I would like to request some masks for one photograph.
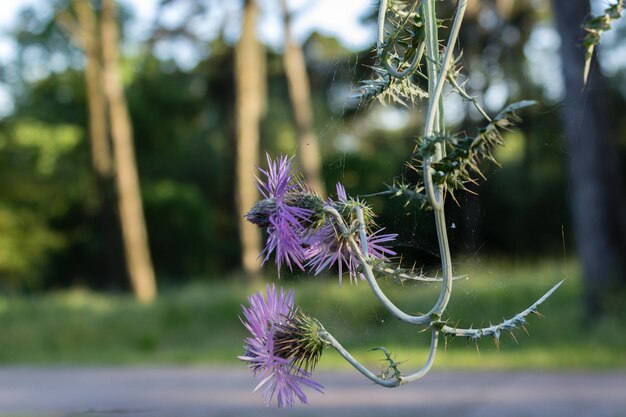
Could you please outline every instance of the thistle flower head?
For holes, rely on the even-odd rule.
[[[293,263],[303,270],[304,251],[302,244],[302,239],[313,213],[311,209],[293,204],[295,196],[305,193],[306,188],[303,184],[297,171],[294,167],[291,159],[283,156],[274,161],[267,155],[268,170],[259,169],[265,179],[258,179],[258,187],[264,199],[256,203],[246,215],[247,219],[260,227],[267,228],[269,236],[262,254],[264,264],[274,252],[279,274],[282,265],[286,264],[291,271]]]
[[[349,240],[353,239],[360,246],[360,236],[346,236],[341,233],[334,220],[329,218],[318,230],[309,237],[306,255],[308,261],[306,265],[316,276],[324,270],[329,269],[337,265],[340,286],[342,282],[344,267],[347,271],[351,282],[358,282],[356,277],[365,278],[359,271],[360,262]],[[397,234],[383,234],[381,229],[371,232],[375,224],[373,220],[374,214],[370,208],[357,200],[349,199],[342,184],[338,183],[337,188],[338,202],[329,200],[328,204],[336,207],[338,211],[350,225],[354,219],[352,214],[356,205],[362,208],[367,231],[366,236],[369,258],[386,260],[388,255],[396,255],[394,251],[384,245],[395,240]]]
[[[245,354],[239,357],[242,361],[247,362],[253,373],[260,381],[254,391],[261,390],[268,405],[275,396],[279,407],[292,407],[296,398],[303,404],[309,404],[303,389],[304,385],[321,392],[323,387],[311,379],[311,372],[320,356],[324,345],[318,335],[318,330],[322,328],[317,321],[307,316],[294,306],[294,291],[286,292],[282,288],[279,293],[275,287],[267,285],[265,295],[258,293],[249,297],[249,307],[243,307],[244,318],[242,322],[251,335],[244,341]]]

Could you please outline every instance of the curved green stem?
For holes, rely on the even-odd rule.
[[[457,4],[456,12],[449,36],[445,53],[443,58],[438,76],[436,78],[436,83],[430,92],[429,103],[424,131],[424,139],[428,138],[432,136],[434,132],[435,123],[435,119],[439,110],[440,98],[447,79],[447,75],[453,60],[453,55],[454,45],[457,40],[467,4],[467,0],[460,0]],[[426,0],[427,4],[431,0]],[[429,73],[429,82],[431,77]],[[431,52],[435,56],[439,56],[433,53]]]
[[[358,231],[360,235],[360,246],[352,236],[348,228],[339,212],[334,207],[326,206],[323,210],[332,215],[341,232],[346,237],[351,249],[359,261],[365,278],[376,297],[390,313],[400,320],[413,325],[429,325],[434,321],[439,319],[449,300],[451,292],[452,280],[452,271],[451,260],[447,238],[445,231],[440,231],[439,227],[445,224],[445,218],[442,223],[437,222],[438,228],[438,233],[441,233],[443,240],[440,241],[440,246],[446,255],[441,257],[446,261],[443,267],[442,287],[439,298],[435,304],[428,313],[420,315],[412,315],[407,313],[394,304],[386,295],[380,287],[374,273],[373,268],[368,256],[367,237],[365,234],[365,224],[363,218],[362,209],[358,206],[354,209],[357,216],[358,226]]]
[[[436,16],[434,9],[434,0],[423,0],[422,3],[426,51],[429,101],[429,105],[427,115],[427,119],[424,131],[423,140],[425,141],[429,140],[435,127],[434,123],[438,121],[435,117],[438,107],[438,100],[434,100],[436,83],[438,76],[439,51]],[[424,157],[423,164],[423,175],[425,192],[432,208],[436,210],[443,208],[443,197],[440,188],[435,186],[432,179],[432,172],[431,163],[441,158],[440,146],[436,145],[436,150],[435,155],[429,155]]]
[[[406,376],[401,375],[386,379],[380,377],[368,369],[356,359],[326,330],[322,330],[318,333],[319,337],[323,340],[330,346],[337,350],[338,353],[357,370],[373,382],[384,387],[390,388],[397,387],[403,384],[415,381],[425,376],[430,370],[434,362],[438,345],[439,332],[436,328],[431,328],[431,340],[428,358],[422,367],[416,372]]]
[[[400,385],[399,379],[383,379],[372,372],[363,365],[348,352],[330,333],[325,330],[318,332],[319,337],[332,347],[348,362],[356,369],[370,380],[379,385],[390,388],[396,387]]]
[[[392,38],[385,43],[384,26],[386,18],[387,4],[387,0],[382,0],[379,7],[378,22],[377,54],[389,74],[394,77],[399,79],[404,78],[412,74],[422,59],[425,47],[423,41],[419,46],[407,68],[401,71],[394,67],[389,61],[389,51],[396,40],[398,35],[403,29],[413,14],[419,2],[415,2],[408,13],[404,16],[404,20],[396,30]]]
[[[377,35],[377,53],[379,56],[381,55],[384,43],[384,29],[386,17],[387,6],[388,0],[381,0],[380,2],[378,15],[377,26],[378,30]]]
[[[431,48],[427,55],[432,57],[428,67],[429,87],[429,104],[424,131],[424,140],[430,140],[436,128],[441,132],[441,126],[435,126],[442,123],[441,118],[437,119],[437,114],[442,115],[440,110],[441,104],[441,97],[449,69],[452,62],[454,45],[457,40],[467,4],[467,0],[458,0],[454,20],[450,33],[446,50],[440,68],[436,68],[439,55],[438,46],[436,20],[434,8],[434,0],[424,0],[424,8],[427,48]],[[447,234],[444,207],[444,192],[442,186],[438,186],[433,183],[431,163],[441,160],[444,151],[442,144],[437,144],[435,154],[424,158],[423,165],[423,171],[425,190],[434,211],[436,228],[439,244],[443,282],[439,298],[431,313],[440,316],[445,309],[450,299],[452,287],[452,269],[451,256]]]
[[[367,256],[367,241],[364,237],[364,224],[359,220],[359,233],[361,233],[361,247],[350,234],[348,228],[340,214],[334,207],[326,206],[323,210],[332,215],[341,231],[347,239],[351,250],[353,251],[362,267],[362,272],[374,294],[387,310],[397,318],[405,322],[416,325],[425,325],[430,324],[433,320],[429,314],[414,316],[405,312],[395,305],[386,295],[379,286],[374,274],[372,267]],[[360,210],[356,210],[358,218]]]

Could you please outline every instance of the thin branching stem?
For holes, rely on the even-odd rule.
[[[386,13],[388,5],[388,0],[381,0],[380,3],[379,8],[377,25],[378,29],[377,36],[377,54],[379,57],[382,53],[382,50],[384,45],[385,31],[385,27]]]
[[[390,378],[383,378],[375,374],[363,365],[356,359],[326,330],[322,330],[318,333],[319,337],[332,347],[349,363],[362,374],[375,383],[384,387],[392,388],[397,387],[403,384],[415,381],[425,376],[430,370],[434,362],[438,345],[439,332],[434,326],[431,330],[431,340],[428,358],[422,367],[416,372],[406,376],[402,375],[395,375]]]
[[[323,330],[318,333],[319,337],[331,346],[348,362],[356,369],[366,377],[375,383],[384,387],[392,388],[400,385],[400,381],[396,378],[392,379],[384,379],[375,374],[364,366],[356,359],[326,330]]]
[[[437,37],[436,18],[434,8],[434,0],[424,0],[424,8],[426,35],[427,55],[432,59],[428,67],[429,87],[429,104],[424,132],[424,140],[428,140],[433,135],[440,105],[440,101],[449,68],[452,63],[454,45],[457,40],[467,4],[467,0],[459,0],[456,7],[454,20],[448,40],[448,44],[440,68],[435,67],[439,56]],[[442,274],[443,280],[439,298],[431,311],[432,314],[439,316],[443,313],[450,299],[452,287],[452,268],[451,255],[447,235],[444,205],[443,187],[433,184],[431,163],[439,161],[443,157],[442,144],[437,144],[435,154],[424,158],[423,174],[426,193],[433,208],[440,251]]]
[[[444,86],[446,82],[448,72],[453,61],[453,54],[454,46],[457,40],[467,4],[467,0],[459,0],[456,7],[454,20],[450,32],[447,44],[446,49],[436,81],[434,89],[429,91],[429,104],[424,131],[424,136],[425,140],[433,135],[435,123],[439,105],[439,100],[443,91]],[[431,54],[438,57],[438,50]],[[427,0],[426,3],[428,3],[432,0]]]
[[[369,255],[365,223],[363,212],[362,208],[358,206],[354,210],[356,214],[358,222],[358,227],[362,253],[365,259],[369,260]]]
[[[433,100],[433,94],[435,90],[438,71],[439,52],[436,17],[434,13],[434,0],[424,0],[422,3],[424,24],[426,53],[426,62],[428,81],[428,89],[429,105],[427,115],[432,114],[432,117],[426,116],[430,121],[431,125],[426,124],[425,129],[424,140],[429,140],[433,130],[435,121],[435,114],[438,108],[438,101]],[[431,206],[434,210],[443,209],[443,200],[440,189],[434,185],[432,178],[432,171],[430,166],[434,157],[436,161],[441,158],[440,151],[437,151],[435,155],[425,155],[423,159],[423,176],[425,192]],[[440,149],[439,145],[436,149]]]
[[[478,102],[477,98],[468,94],[462,86],[458,84],[457,79],[453,76],[449,76],[448,79],[451,85],[460,96],[464,99],[471,102],[477,110],[488,122],[492,121],[491,117],[490,117]]]

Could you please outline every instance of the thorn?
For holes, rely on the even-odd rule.
[[[458,207],[462,207],[461,206],[459,202],[453,192],[451,190],[450,195]]]

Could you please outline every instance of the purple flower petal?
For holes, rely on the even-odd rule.
[[[328,221],[307,239],[308,246],[305,255],[307,261],[305,267],[316,275],[323,271],[337,265],[340,286],[342,282],[343,270],[346,269],[351,281],[358,282],[356,277],[365,278],[357,271],[361,263],[347,240],[335,227],[332,221]],[[386,247],[386,243],[394,241],[398,234],[383,234],[381,229],[366,235],[369,257],[386,260],[388,255],[397,255],[394,251]],[[336,186],[339,203],[347,203],[348,199],[345,189],[341,183],[337,183]],[[359,245],[361,239],[358,235],[353,237]],[[336,203],[329,199],[327,203],[332,206]]]
[[[261,392],[268,405],[276,396],[278,407],[293,407],[295,398],[304,404],[309,404],[302,386],[306,386],[321,392],[323,387],[312,379],[310,373],[295,366],[293,358],[286,359],[275,354],[274,344],[277,326],[284,324],[291,319],[294,308],[294,292],[290,291],[286,293],[282,288],[279,294],[275,287],[267,285],[265,295],[258,293],[249,297],[249,307],[243,307],[244,318],[241,320],[251,336],[245,339],[245,354],[238,357],[243,361],[247,362],[255,377],[261,380],[254,390]]]
[[[346,190],[345,192],[345,188],[341,183],[337,182],[336,187],[337,194],[338,200],[342,202],[346,202],[348,200]]]
[[[286,193],[305,188],[299,179],[297,170],[293,166],[292,159],[282,156],[273,161],[267,154],[268,170],[259,169],[265,177],[265,182],[257,178],[259,190],[266,199],[274,199],[274,209],[269,216],[268,239],[262,254],[264,263],[268,260],[271,254],[275,252],[275,259],[279,274],[283,264],[287,265],[291,271],[294,264],[301,269],[304,269],[305,255],[302,240],[306,232],[306,225],[310,222],[310,218],[313,212],[307,209],[289,205],[285,200]]]

